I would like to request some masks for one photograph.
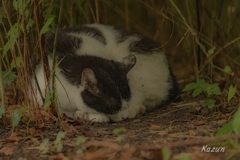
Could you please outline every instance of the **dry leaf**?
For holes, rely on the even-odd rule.
[[[193,125],[196,126],[204,125],[206,123],[203,121],[195,121],[194,120]]]
[[[13,150],[12,148],[4,147],[0,150],[0,152],[5,154],[6,155],[12,155],[13,153],[12,149]]]
[[[193,130],[189,130],[189,135],[192,136],[196,136],[196,132]]]
[[[29,130],[29,132],[32,138],[36,136],[37,134],[37,132],[35,128],[33,127],[32,126]]]
[[[133,147],[130,147],[126,149],[123,151],[121,157],[117,160],[122,160],[131,159],[132,155],[137,149],[134,145]]]
[[[87,148],[91,146],[101,146],[111,148],[111,149],[119,151],[122,150],[123,147],[115,143],[106,141],[89,141],[91,142],[87,142],[85,145],[86,149]]]
[[[13,140],[17,140],[17,136],[16,138],[17,134],[16,132],[13,132],[9,138],[8,136],[8,139]]]
[[[61,153],[58,153],[56,157],[49,159],[52,160],[62,160],[66,157]]]
[[[141,150],[140,155],[142,157],[148,159],[152,159],[154,156],[151,151],[147,151]]]
[[[149,130],[155,130],[160,128],[160,126],[155,125],[151,125],[150,123]]]
[[[84,155],[83,159],[86,160],[98,160],[96,159],[100,160],[103,159],[107,157],[111,154],[115,152],[115,150],[107,148],[103,148],[105,149],[100,149],[94,152],[88,152]]]

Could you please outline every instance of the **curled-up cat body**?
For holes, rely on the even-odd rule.
[[[81,118],[98,122],[106,122],[110,120],[116,121],[120,121],[127,118],[133,118],[138,114],[142,114],[147,110],[151,109],[175,98],[178,92],[178,85],[175,78],[170,71],[165,54],[160,48],[158,44],[150,39],[139,35],[133,34],[123,30],[119,30],[109,26],[98,24],[91,24],[80,27],[60,29],[56,48],[57,64],[55,68],[56,80],[56,87],[59,105],[59,111],[73,118]],[[46,37],[46,50],[48,54],[49,67],[52,68],[52,54],[55,35],[50,32]],[[43,65],[41,63],[37,65],[36,74],[41,91],[44,93],[46,87],[44,79]],[[41,105],[42,101],[34,79],[32,79],[32,85],[36,95],[37,102]]]

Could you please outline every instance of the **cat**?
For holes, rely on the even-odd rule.
[[[120,121],[127,118],[134,118],[137,114],[142,114],[146,111],[171,101],[177,96],[178,90],[178,85],[176,79],[170,70],[166,56],[158,44],[149,38],[142,36],[123,30],[119,30],[114,27],[101,24],[90,24],[79,27],[67,28],[61,29],[58,33],[58,39],[56,48],[57,64],[55,68],[56,80],[56,87],[58,98],[58,105],[60,113],[72,118],[80,118],[97,122]],[[50,68],[52,68],[52,56],[54,45],[55,34],[51,32],[46,35],[45,44]],[[35,71],[41,91],[45,93],[45,86],[43,66],[40,62]],[[36,98],[34,102],[43,105],[39,92],[36,85],[33,77],[31,83],[36,94]]]

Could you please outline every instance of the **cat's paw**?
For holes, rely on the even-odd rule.
[[[144,114],[146,110],[145,106],[142,105],[141,107],[137,109],[133,108],[123,107],[117,114],[113,115],[109,115],[110,119],[115,122],[121,121],[128,118],[134,118],[138,115],[142,115]]]
[[[76,111],[74,116],[76,120],[77,119],[79,118],[82,119],[89,120],[88,115],[88,113],[87,112],[79,111],[80,110]]]
[[[91,120],[95,122],[109,122],[110,120],[108,116],[107,118],[107,116],[100,113],[91,113],[80,111],[76,111],[75,115],[76,115],[77,118],[79,118],[87,120]]]
[[[110,121],[109,117],[106,116],[106,115],[98,113],[88,113],[88,117],[90,121],[91,120],[95,122],[109,122]]]
[[[125,109],[120,110],[117,114],[111,115],[109,115],[110,119],[115,122],[121,121],[128,118],[128,109],[127,108]]]
[[[133,108],[129,107],[131,108],[128,108],[128,118],[134,118],[138,115],[143,115],[146,111],[146,107],[142,105],[140,108],[136,109],[132,107]]]

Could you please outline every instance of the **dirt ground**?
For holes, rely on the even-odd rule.
[[[51,116],[43,123],[30,123],[28,127],[26,123],[21,122],[12,133],[11,126],[6,127],[0,119],[0,143],[2,146],[0,149],[0,160],[20,159],[25,160],[38,160],[42,159],[61,160],[65,158],[76,160],[80,159],[85,160],[103,159],[110,160],[159,160],[163,159],[164,147],[168,147],[170,154],[170,159],[181,159],[181,157],[188,156],[194,160],[202,160],[200,159],[211,160],[226,159],[232,152],[235,155],[230,159],[239,159],[240,155],[238,150],[228,149],[227,146],[224,152],[212,153],[201,152],[203,146],[211,144],[217,147],[219,144],[219,140],[226,140],[239,135],[230,135],[223,137],[213,137],[218,129],[226,123],[236,110],[238,103],[237,98],[233,98],[230,104],[226,105],[226,95],[223,89],[223,95],[219,97],[214,97],[219,105],[217,109],[213,110],[201,106],[204,96],[199,96],[195,99],[191,98],[191,92],[187,92],[181,93],[179,101],[160,108],[152,112],[146,113],[133,119],[129,119],[116,123],[97,123],[81,120],[73,120],[65,117],[61,125],[56,118]],[[54,142],[59,131],[67,132],[61,141],[63,145],[61,152],[57,152]],[[46,137],[50,140],[46,147],[49,147],[48,152],[44,154],[40,152],[40,145]],[[84,136],[87,141],[76,146],[76,141],[79,136]],[[114,129],[123,127],[127,131],[116,134],[113,133]],[[119,142],[117,140],[118,137],[123,137],[123,140]],[[81,148],[82,153],[77,153]],[[211,143],[217,141],[218,143]]]

